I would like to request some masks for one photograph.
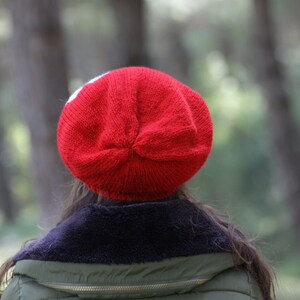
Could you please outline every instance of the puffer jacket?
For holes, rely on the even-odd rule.
[[[118,206],[89,205],[81,209],[51,231],[44,237],[31,243],[14,257],[16,264],[11,282],[5,290],[1,300],[103,299],[148,299],[217,300],[228,299],[235,300],[263,300],[257,284],[243,268],[234,265],[229,241],[219,228],[193,204],[186,200],[175,199],[173,200]]]

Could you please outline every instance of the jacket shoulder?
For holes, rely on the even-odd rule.
[[[125,265],[82,264],[24,260],[17,263],[14,272],[14,277],[5,292],[3,300],[19,300],[62,299],[75,300],[83,298],[92,294],[94,299],[115,299],[117,290],[119,298],[130,299],[138,298],[144,300],[150,297],[160,300],[178,299],[183,300],[221,300],[225,299],[238,300],[263,300],[259,288],[251,276],[241,267],[234,266],[232,255],[228,253],[208,254],[196,256],[167,259],[161,262]],[[103,290],[104,285],[109,288]],[[135,288],[139,285],[138,292]]]
[[[224,300],[228,299],[235,300],[263,300],[263,298],[256,283],[245,270],[239,269],[231,268],[215,276],[215,277],[192,292],[188,293],[180,294],[180,299],[185,300]],[[13,278],[5,290],[1,300],[23,300],[58,299],[79,300],[80,298],[76,296],[40,285],[38,282],[26,276],[18,275]],[[171,295],[163,297],[157,296],[156,300],[171,300],[178,299],[178,295]]]
[[[0,296],[1,300],[21,300],[20,291],[19,281],[17,278],[13,278],[3,292],[2,296],[0,293]]]
[[[198,288],[196,292],[198,296],[197,300],[229,299],[234,300],[263,300],[260,290],[256,282],[246,270],[239,268],[231,268],[220,273],[203,285]]]
[[[17,275],[13,277],[13,278],[10,282],[2,295],[1,300],[26,300],[55,299],[62,299],[75,300],[79,300],[79,298],[69,294],[63,292],[48,288],[39,284],[38,282],[26,276]]]

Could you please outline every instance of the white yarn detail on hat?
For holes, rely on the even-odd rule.
[[[93,78],[79,88],[71,95],[66,103],[67,104],[74,100],[85,85],[90,84],[96,81],[104,76],[109,73],[109,72],[110,71],[106,72],[98,76]]]

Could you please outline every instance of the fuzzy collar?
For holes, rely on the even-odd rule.
[[[46,236],[31,243],[14,256],[15,261],[26,259],[65,262],[90,263],[119,264],[126,264],[159,261],[168,258],[230,251],[228,239],[195,205],[186,200],[175,199],[163,201],[135,204],[123,206],[104,206],[96,204],[86,206],[49,232]]]

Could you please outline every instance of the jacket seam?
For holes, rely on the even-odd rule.
[[[255,297],[253,297],[253,293],[252,289],[251,280],[249,272],[246,272],[247,276],[248,285],[249,289],[249,292],[250,300],[255,300]]]
[[[250,293],[247,293],[231,289],[211,289],[213,290],[209,290],[199,291],[201,290],[196,291],[192,291],[187,294],[191,294],[204,293],[211,292],[230,292],[244,295],[249,296],[251,297],[252,296],[248,294]],[[255,300],[255,298],[250,298],[250,300]]]
[[[19,275],[18,277],[18,281],[17,282],[18,288],[18,292],[19,300],[22,300],[23,296],[22,298],[22,286],[20,282],[21,279]]]
[[[200,276],[190,277],[183,277],[177,280],[169,280],[149,281],[143,281],[142,285],[143,284],[147,285],[165,283],[171,283],[175,281],[179,281],[177,282],[188,280],[193,280],[202,279],[206,280],[205,283],[208,281],[212,280],[214,277],[218,275],[218,273],[211,273],[210,275],[204,276],[198,277]],[[131,285],[140,284],[141,282],[137,279],[138,280],[132,282],[124,281],[124,279],[117,282],[111,281],[103,283],[102,282],[99,284],[114,285]],[[33,278],[32,278],[34,281],[40,284],[61,284],[61,281],[55,282],[57,281],[45,281]],[[66,284],[73,284],[73,282],[66,282]],[[32,277],[27,276],[30,278]]]

